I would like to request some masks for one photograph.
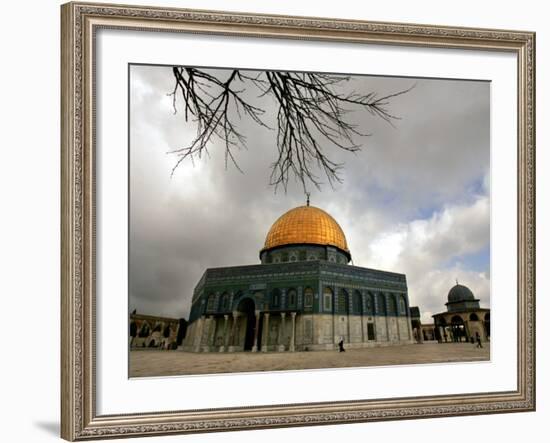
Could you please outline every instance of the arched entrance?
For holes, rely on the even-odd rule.
[[[488,339],[490,336],[490,314],[491,313],[487,312],[484,317],[484,324],[486,336]]]
[[[448,338],[446,330],[447,326],[447,323],[444,317],[437,317],[435,320],[435,338],[439,343],[446,342]]]
[[[463,320],[460,316],[456,315],[454,316],[453,316],[451,320],[451,324],[453,339],[454,342],[458,342],[462,341],[463,336],[466,342],[467,341],[466,337],[465,326]]]
[[[254,301],[250,298],[244,298],[238,303],[237,310],[243,314],[243,319],[246,325],[246,328],[244,340],[244,351],[251,351],[253,347],[254,343],[254,339],[256,326],[255,307]]]

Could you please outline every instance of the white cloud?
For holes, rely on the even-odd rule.
[[[405,273],[407,277],[411,304],[419,305],[426,321],[434,309],[438,312],[444,309],[445,298],[456,279],[470,288],[483,302],[488,303],[489,291],[489,273],[468,270],[461,259],[466,256],[483,251],[489,244],[489,197],[479,195],[470,205],[452,205],[434,213],[430,218],[414,220],[408,223],[398,223],[380,232],[372,240],[365,236],[362,247],[355,254],[355,263],[373,268]],[[361,238],[360,232],[353,232],[354,237]]]
[[[487,196],[479,196],[469,205],[453,205],[436,212],[428,219],[422,219],[414,220],[408,223],[399,223],[387,230],[380,232],[378,236],[369,242],[368,258],[369,262],[374,262],[376,266],[393,267],[411,262],[410,267],[414,264],[425,269],[425,263],[444,263],[452,258],[477,252],[488,244],[489,236],[489,200]]]

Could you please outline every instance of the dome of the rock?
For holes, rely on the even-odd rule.
[[[267,234],[263,250],[271,249],[282,246],[304,244],[330,246],[334,246],[349,255],[349,252],[345,235],[341,227],[331,215],[319,208],[312,206],[299,206],[288,211],[276,220]]]

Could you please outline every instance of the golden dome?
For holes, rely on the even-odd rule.
[[[264,250],[284,245],[299,244],[332,245],[350,254],[349,252],[344,232],[334,218],[321,209],[311,206],[300,206],[290,210],[277,219],[270,229],[265,240]]]

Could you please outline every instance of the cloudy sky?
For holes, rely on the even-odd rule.
[[[388,110],[401,118],[392,125],[362,112],[351,113],[350,118],[372,135],[355,139],[363,148],[357,155],[326,148],[330,158],[345,164],[342,174],[343,183],[332,188],[327,184],[319,191],[312,189],[311,204],[329,212],[343,228],[355,265],[403,273],[407,275],[410,303],[420,307],[424,322],[431,321],[431,315],[444,309],[448,291],[457,281],[471,288],[483,305],[489,307],[490,249],[489,165],[490,84],[486,82],[356,76],[345,87],[347,91],[373,91],[382,95],[416,86],[409,92],[393,99]],[[275,133],[243,120],[238,128],[247,136],[247,150],[238,151],[236,157],[242,172],[230,165],[225,169],[223,145],[217,143],[210,147],[210,156],[194,162],[182,162],[171,178],[171,171],[178,158],[168,152],[189,145],[196,133],[194,123],[184,121],[183,112],[174,113],[170,93],[175,85],[170,67],[132,66],[130,74],[130,281],[129,308],[142,313],[187,318],[193,289],[206,268],[259,263],[258,255],[271,224],[284,212],[305,202],[302,187],[291,182],[286,193],[269,186],[270,167],[276,156]],[[268,115],[275,115],[275,104],[268,99],[261,99]]]

